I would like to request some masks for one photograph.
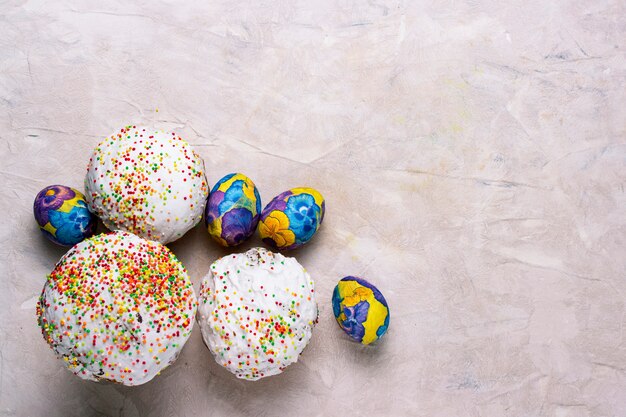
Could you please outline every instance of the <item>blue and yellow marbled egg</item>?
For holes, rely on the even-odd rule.
[[[222,178],[213,188],[209,195],[205,210],[205,220],[208,231],[212,238],[220,244],[227,247],[239,245],[254,233],[258,223],[261,211],[261,199],[255,185],[251,179],[240,173],[232,173]]]
[[[76,189],[61,185],[52,185],[41,190],[37,195],[34,202],[34,215],[42,233],[52,241],[58,244],[66,246],[72,246],[93,235],[96,229],[97,219],[88,209],[84,195]]]
[[[375,341],[384,335],[388,329],[389,323],[389,309],[386,301],[381,292],[373,285],[361,278],[348,276],[339,281],[333,292],[332,299],[333,313],[339,325],[352,339],[366,345]]]
[[[286,250],[298,248],[308,242],[318,230],[323,220],[325,212],[325,201],[321,194],[313,188],[301,187],[285,191],[273,199],[263,210],[259,224],[259,234],[262,240],[274,249],[281,250]]]

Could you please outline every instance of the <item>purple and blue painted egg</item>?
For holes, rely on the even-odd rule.
[[[376,287],[362,278],[347,276],[340,280],[333,292],[332,301],[333,312],[339,327],[354,340],[367,345],[377,340],[387,332],[389,324],[389,308],[383,295]]]
[[[306,187],[300,187],[283,192],[272,200],[263,210],[259,224],[259,234],[262,240],[274,249],[281,250],[288,250],[297,248],[308,242],[318,230],[323,220],[325,212],[325,200],[317,190]]]
[[[72,246],[93,235],[96,229],[97,219],[88,209],[84,195],[76,189],[61,185],[53,185],[45,188],[38,193],[34,202],[34,216],[43,234],[53,242],[65,246]]]
[[[232,173],[222,178],[213,188],[208,198],[205,210],[205,222],[210,236],[217,242],[223,246],[230,247],[238,245],[251,236],[256,228],[261,212],[261,199],[255,185],[251,179],[240,173]]]

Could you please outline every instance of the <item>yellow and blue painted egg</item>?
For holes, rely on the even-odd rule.
[[[362,278],[347,276],[339,281],[333,292],[332,299],[333,313],[339,325],[352,339],[366,345],[375,341],[384,335],[388,329],[389,323],[389,308],[383,295],[376,287]]]
[[[34,202],[34,216],[43,234],[52,241],[58,244],[66,246],[72,246],[93,235],[96,229],[97,219],[88,209],[84,195],[76,189],[61,185],[53,185],[45,188],[38,193]]]
[[[297,248],[308,242],[318,230],[323,220],[325,211],[325,201],[321,194],[314,189],[306,187],[289,189],[275,197],[263,210],[259,224],[259,233],[262,240],[273,248],[279,250],[288,250]]]
[[[240,173],[232,173],[222,178],[213,188],[209,195],[205,210],[205,221],[209,233],[214,240],[225,247],[237,246],[253,234],[257,226],[261,211],[261,199],[255,185],[251,179]]]

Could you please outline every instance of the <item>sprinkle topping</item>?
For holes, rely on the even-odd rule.
[[[128,231],[145,238],[165,243],[178,239],[201,220],[209,189],[206,181],[203,161],[182,138],[176,135],[134,126],[126,126],[117,133],[106,139],[97,146],[89,162],[85,182],[86,196],[90,209],[97,214],[109,229]]]
[[[209,274],[204,278],[199,298],[198,319],[206,343],[217,361],[240,378],[254,380],[281,373],[285,367],[296,361],[309,340],[317,320],[317,306],[314,296],[314,284],[310,276],[294,258],[288,258],[257,247],[245,253],[225,256],[212,264]]]
[[[148,241],[126,232],[115,232],[95,236],[76,245],[61,259],[48,278],[37,306],[38,321],[45,339],[72,372],[84,379],[96,380],[107,379],[127,385],[136,385],[147,382],[173,361],[191,333],[197,303],[191,283],[183,266],[168,248],[156,242]]]

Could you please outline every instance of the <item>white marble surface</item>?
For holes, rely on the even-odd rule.
[[[374,415],[389,416],[626,416],[626,213],[625,61],[626,7],[623,1],[352,1],[179,2],[7,1],[0,3],[0,181],[5,194],[0,204],[4,217],[0,229],[0,416],[279,416]],[[328,215],[314,243],[294,253],[317,280],[321,320],[302,359],[283,374],[254,383],[238,380],[215,364],[196,329],[177,363],[147,385],[134,388],[84,382],[70,374],[47,347],[36,324],[34,306],[47,274],[64,251],[40,236],[30,211],[35,193],[52,182],[81,187],[88,156],[99,139],[129,122],[174,129],[193,144],[205,160],[210,184],[231,171],[243,171],[256,181],[264,201],[293,186],[308,185],[320,189],[327,199]],[[392,315],[389,333],[379,345],[366,348],[350,343],[333,321],[329,297],[337,280],[347,274],[365,275],[379,286],[389,301]],[[186,265],[197,288],[211,261],[223,253],[200,227],[170,246]]]

